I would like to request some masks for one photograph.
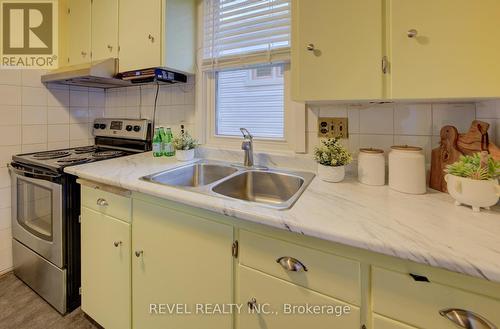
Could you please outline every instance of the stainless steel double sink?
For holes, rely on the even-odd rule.
[[[223,197],[239,200],[277,209],[286,209],[291,208],[314,177],[314,173],[289,171],[264,168],[250,168],[223,162],[207,160],[200,161],[150,175],[142,177],[141,179],[154,183],[188,190],[208,195]]]

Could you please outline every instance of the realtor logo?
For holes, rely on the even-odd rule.
[[[5,67],[34,68],[53,68],[57,67],[57,5],[56,0],[50,1],[22,1],[18,0],[0,1],[0,8],[2,47],[0,66]]]

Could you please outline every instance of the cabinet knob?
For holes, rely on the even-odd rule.
[[[409,30],[408,30],[407,34],[408,38],[413,38],[417,37],[418,33],[419,32],[415,29],[411,29]]]
[[[122,241],[116,241],[113,243],[115,247],[120,247],[118,246],[122,245]]]
[[[444,309],[439,311],[440,315],[448,319],[452,322],[459,327],[467,329],[497,329],[497,327],[489,321],[480,315],[467,310],[449,308],[451,309]]]
[[[109,205],[107,201],[106,200],[102,198],[98,198],[96,203],[97,203],[98,206],[105,207]]]
[[[108,45],[107,46],[108,50],[111,51],[112,51],[113,47],[114,46]]]
[[[87,54],[87,52],[83,51],[81,51],[81,54],[84,58]]]
[[[301,262],[295,258],[286,256],[287,257],[281,257],[276,260],[276,262],[280,264],[285,270],[295,272],[307,271],[307,267]]]
[[[314,44],[310,43],[309,43],[306,48],[308,51],[314,51],[315,49],[315,48]]]
[[[248,307],[250,310],[254,310],[255,309],[257,305],[257,301],[256,298],[252,297],[247,303]]]
[[[152,41],[150,42],[154,42],[155,38],[150,34],[148,36],[149,41],[150,40]]]
[[[143,251],[141,250],[137,251],[135,251],[135,256],[138,258],[142,256],[143,255]]]

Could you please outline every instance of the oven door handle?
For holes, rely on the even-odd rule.
[[[25,174],[29,174],[43,177],[50,178],[58,178],[62,176],[61,174],[51,175],[52,174],[41,173],[37,173],[19,169],[12,166],[11,164],[7,164],[8,169],[19,175],[24,176]]]

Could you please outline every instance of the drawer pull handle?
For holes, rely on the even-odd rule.
[[[122,241],[116,241],[113,243],[115,247],[120,247],[118,246],[122,245]]]
[[[254,297],[250,299],[247,303],[249,309],[253,311],[255,309],[256,309],[257,304],[256,297],[255,299]]]
[[[287,257],[281,257],[276,260],[276,262],[280,264],[285,270],[295,272],[308,271],[307,267],[305,265],[295,258],[286,256]]]
[[[415,274],[411,273],[408,274],[416,281],[419,282],[430,282],[430,280],[425,276]]]
[[[478,314],[466,310],[460,309],[455,309],[452,308],[448,309],[444,309],[439,311],[440,315],[448,319],[454,323],[458,326],[462,328],[471,329],[497,329],[497,327],[486,319]]]
[[[102,198],[98,198],[97,201],[97,205],[103,207],[105,207],[109,205],[107,201],[106,200]]]
[[[135,256],[138,258],[142,256],[143,255],[143,251],[141,250],[139,251],[135,251]]]

